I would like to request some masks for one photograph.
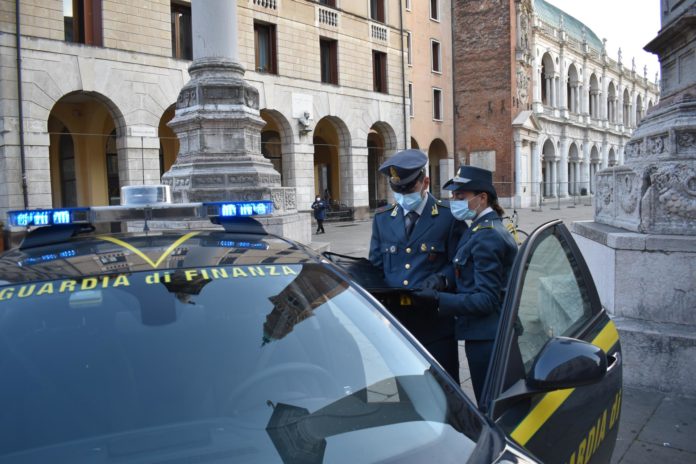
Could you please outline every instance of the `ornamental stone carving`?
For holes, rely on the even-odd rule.
[[[659,155],[666,151],[667,140],[667,136],[665,135],[663,136],[652,137],[647,139],[647,154],[652,155]]]
[[[684,131],[682,132],[677,132],[676,135],[678,151],[681,152],[685,152],[696,151],[696,132],[692,131]]]
[[[293,210],[297,209],[296,198],[296,194],[294,190],[286,190],[285,200],[285,209],[288,210]]]
[[[274,210],[279,210],[283,209],[284,203],[284,197],[283,190],[279,189],[274,189],[271,194],[273,203]]]
[[[616,186],[617,190],[617,198],[624,213],[632,214],[636,211],[640,197],[639,187],[636,183],[637,177],[636,173],[631,171],[620,176],[617,176]]]
[[[655,170],[651,176],[651,183],[660,204],[667,216],[674,218],[685,218],[691,220],[696,219],[696,171],[685,164],[670,164],[659,167]]]

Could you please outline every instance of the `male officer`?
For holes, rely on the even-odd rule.
[[[369,259],[374,265],[383,270],[385,280],[388,286],[408,290],[434,286],[433,279],[437,280],[440,273],[453,282],[454,274],[451,262],[458,242],[466,227],[466,223],[454,220],[447,203],[437,200],[428,192],[429,179],[424,172],[428,159],[420,150],[408,149],[397,153],[380,166],[379,171],[388,177],[396,202],[377,211],[374,217]],[[458,347],[454,332],[454,320],[452,316],[439,318],[433,307],[414,305],[409,293],[404,293],[389,309],[440,363],[455,380],[459,380]]]
[[[461,166],[456,176],[445,184],[443,188],[453,191],[453,198],[450,204],[452,214],[459,221],[472,220],[471,227],[462,235],[453,261],[456,279],[456,293],[438,292],[447,289],[443,286],[417,291],[414,296],[417,303],[437,306],[440,315],[447,318],[456,316],[456,337],[464,341],[466,353],[476,398],[480,399],[493,349],[502,304],[510,273],[518,248],[512,236],[501,222],[504,212],[498,203],[497,194],[493,184],[491,171],[471,166]]]

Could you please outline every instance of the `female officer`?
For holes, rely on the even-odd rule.
[[[465,349],[477,402],[482,392],[498,326],[503,296],[517,251],[517,246],[513,238],[500,220],[504,213],[498,202],[490,171],[470,166],[462,166],[455,177],[442,187],[453,192],[453,198],[449,205],[453,216],[460,221],[473,220],[459,241],[453,261],[455,272],[456,293],[439,292],[447,284],[433,285],[434,289],[424,289],[415,293],[418,299],[436,300],[440,316],[456,316],[455,330],[457,338],[465,341]]]

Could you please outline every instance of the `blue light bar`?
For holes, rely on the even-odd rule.
[[[230,218],[259,216],[270,215],[273,211],[273,205],[272,201],[251,201],[247,202],[228,202],[206,203],[203,204],[207,216],[212,217],[218,217],[222,219]]]
[[[89,208],[68,208],[66,209],[23,210],[11,211],[7,213],[10,226],[17,227],[46,226],[55,225],[85,224],[89,223]]]

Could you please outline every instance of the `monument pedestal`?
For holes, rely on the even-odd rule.
[[[696,396],[696,263],[696,237],[637,233],[595,222],[575,222],[572,232],[590,269],[602,302],[615,321],[620,333],[624,359],[624,383],[632,386]]]
[[[282,187],[280,175],[261,153],[261,131],[265,124],[259,113],[259,91],[244,79],[244,69],[238,60],[237,41],[237,4],[229,0],[207,0],[192,3],[194,38],[194,60],[189,69],[191,79],[182,89],[177,100],[175,116],[169,124],[179,138],[180,150],[175,163],[162,177],[162,182],[170,186],[173,200],[178,203],[234,201],[273,201],[273,217],[260,219],[267,231],[303,243],[311,242],[311,226],[309,214],[298,214],[295,188]]]

